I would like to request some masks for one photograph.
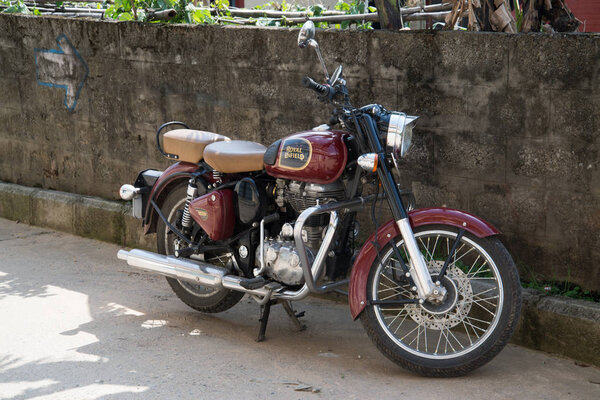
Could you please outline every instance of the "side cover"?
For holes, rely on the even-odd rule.
[[[220,240],[229,238],[233,234],[235,221],[235,213],[233,203],[233,191],[229,189],[224,189],[208,193],[194,200],[190,204],[190,213],[193,218],[209,236],[213,240]]]
[[[377,239],[374,233],[367,239],[354,263],[351,274],[349,288],[349,302],[352,318],[356,319],[365,307],[367,301],[366,290],[368,275],[377,256],[377,249],[373,244],[376,239],[381,249],[400,234],[397,225],[394,220],[390,220],[378,229]],[[471,214],[457,210],[445,208],[428,208],[409,211],[409,217],[412,228],[427,225],[448,225],[463,229],[480,238],[496,235],[500,233],[495,227],[483,220]]]

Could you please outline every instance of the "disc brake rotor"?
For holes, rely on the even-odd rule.
[[[473,290],[468,276],[460,269],[454,265],[447,267],[446,276],[456,288],[456,295],[455,304],[450,310],[443,314],[437,315],[430,312],[425,305],[411,304],[406,307],[410,318],[418,324],[427,328],[437,330],[448,329],[460,324],[466,315],[470,312],[473,299]],[[429,272],[433,275],[438,274],[444,264],[444,261],[430,261],[428,266]]]

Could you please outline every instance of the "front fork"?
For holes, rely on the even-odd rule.
[[[442,302],[447,292],[445,288],[441,286],[439,280],[435,284],[432,280],[423,255],[420,251],[410,224],[408,217],[395,221],[403,238],[410,260],[410,271],[408,277],[412,276],[414,285],[416,287],[419,299],[428,300],[434,303]],[[395,246],[395,244],[392,240],[392,245]]]
[[[401,198],[400,193],[393,176],[386,162],[386,156],[377,133],[377,128],[372,118],[368,115],[363,115],[369,140],[371,147],[375,149],[378,155],[378,161],[377,172],[379,179],[382,184],[388,199],[391,210],[404,242],[409,258],[410,270],[404,263],[401,257],[394,241],[389,242],[394,246],[394,250],[405,272],[406,278],[413,284],[416,289],[420,302],[429,301],[435,303],[442,302],[445,298],[447,291],[439,282],[433,283],[423,255],[420,250],[411,227],[407,213]]]

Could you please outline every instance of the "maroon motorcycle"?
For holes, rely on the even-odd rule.
[[[407,154],[417,118],[373,104],[357,108],[351,105],[341,65],[330,77],[314,36],[314,24],[309,20],[300,31],[298,45],[315,49],[326,76],[324,85],[305,77],[302,84],[316,92],[319,99],[333,105],[332,126],[324,125],[279,139],[268,147],[253,142],[236,140],[214,133],[192,130],[179,121],[162,125],[156,134],[159,152],[177,162],[165,171],[149,170],[141,172],[133,185],[122,185],[121,198],[133,201],[133,214],[142,219],[145,233],[156,232],[158,254],[141,250],[119,251],[118,256],[132,266],[165,275],[171,288],[184,303],[201,312],[216,313],[232,308],[246,293],[262,306],[258,341],[263,340],[271,305],[282,304],[299,329],[303,328],[289,302],[303,299],[310,294],[336,291],[348,294],[351,317],[360,318],[369,336],[384,355],[403,367],[427,376],[454,376],[468,373],[492,359],[506,344],[517,325],[521,304],[521,289],[516,265],[498,238],[499,231],[486,221],[465,212],[446,208],[411,209],[397,183],[399,159]],[[376,227],[361,249],[353,247],[358,233],[357,211],[368,206]],[[378,226],[375,216],[376,201],[387,201],[394,218]]]

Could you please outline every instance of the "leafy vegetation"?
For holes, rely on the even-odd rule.
[[[27,6],[23,0],[12,1],[0,0],[0,5],[8,6],[1,12],[10,13],[41,15],[40,11],[34,7],[31,9]]]
[[[107,0],[102,3],[69,2],[69,4],[76,4],[81,7],[105,10],[105,18],[121,21],[140,21],[150,23],[219,24],[239,24],[241,20],[245,24],[260,26],[301,26],[302,22],[292,23],[285,17],[257,17],[241,18],[232,16],[229,0],[212,0],[210,9],[202,6],[196,6],[192,0]],[[294,5],[284,0],[280,3],[274,1],[254,8],[256,10],[265,10],[299,12],[305,12],[307,17],[318,17],[331,10],[320,4],[308,6]],[[353,0],[346,2],[340,0],[333,9],[345,15],[363,14],[376,12],[375,7],[368,7],[365,0]],[[0,6],[8,7],[1,12],[42,15],[36,8],[27,6],[31,4],[22,0],[0,0]],[[368,21],[354,20],[337,23],[319,22],[315,24],[318,28],[357,29],[372,29],[372,23]],[[157,16],[174,9],[174,14],[167,18]],[[59,8],[65,4],[61,1],[57,1],[55,6]]]
[[[538,280],[531,267],[522,264],[519,266],[521,271],[523,271],[525,276],[522,276],[522,286],[525,288],[530,288],[549,295],[555,295],[562,296],[589,301],[600,302],[600,292],[585,290],[573,282],[568,281]]]

